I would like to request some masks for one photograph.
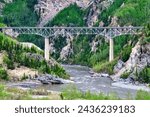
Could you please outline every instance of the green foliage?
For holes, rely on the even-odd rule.
[[[47,73],[56,75],[63,78],[69,78],[69,77],[65,71],[61,66],[57,65],[52,66],[47,62],[43,59],[39,59],[32,57],[28,56],[28,54],[34,54],[36,56],[41,56],[43,55],[43,51],[40,51],[34,47],[30,48],[26,47],[23,47],[23,46],[12,39],[2,34],[0,34],[0,51],[3,50],[5,50],[8,54],[9,55],[5,57],[4,61],[7,65],[8,68],[13,69],[14,65],[13,66],[14,62],[21,64],[20,65],[28,66],[27,67],[36,69],[42,72],[43,73]]]
[[[0,100],[3,99],[7,99],[7,98],[9,95],[6,91],[4,86],[0,84]]]
[[[15,69],[15,67],[13,59],[10,58],[12,58],[10,54],[9,56],[9,58],[6,54],[3,59],[4,64],[6,64],[8,69],[12,69],[11,70]]]
[[[107,73],[111,75],[114,73],[113,70],[115,65],[117,64],[118,58],[114,59],[114,60],[110,62],[98,63],[93,67],[93,70],[96,72],[102,72]]]
[[[108,26],[111,21],[110,21],[109,17],[114,15],[117,9],[121,6],[124,1],[125,0],[115,0],[112,5],[102,12],[99,16],[99,20],[104,22],[106,27],[107,26]]]
[[[27,35],[23,34],[25,35],[21,34],[23,35],[19,35],[17,39],[19,42],[28,42],[33,43],[42,49],[44,49],[44,38],[40,36],[36,35]]]
[[[9,80],[9,77],[6,70],[2,67],[0,65],[0,79],[5,80]]]
[[[50,22],[49,23],[47,26],[55,26],[53,25],[62,26],[84,26],[85,22],[84,24],[84,19],[85,11],[81,10],[76,4],[73,4],[61,11],[60,12],[57,16],[56,14],[56,17]]]
[[[146,45],[144,44],[150,43],[150,23],[149,23],[145,26],[145,30],[143,31],[143,35],[145,35],[141,37],[140,42],[141,45]]]
[[[6,25],[2,23],[0,23],[0,27],[6,27]]]
[[[141,91],[138,91],[135,99],[138,100],[150,100],[150,93],[145,91],[139,90]]]
[[[37,1],[38,0],[16,0],[11,3],[7,4],[6,5],[4,8],[2,13],[4,18],[4,23],[8,25],[9,26],[35,26],[38,20],[38,17],[34,11],[33,13],[34,9],[34,6]]]
[[[148,0],[126,0],[124,6],[118,9],[116,13],[115,14],[119,19],[119,24],[123,26],[124,25],[132,25],[137,26],[146,24],[149,21],[150,17],[150,1]]]
[[[126,62],[129,58],[132,51],[132,46],[128,45],[125,47],[124,47],[121,53],[121,57],[122,61]]]
[[[89,41],[90,35],[89,37],[87,36],[81,36],[76,39],[75,40],[73,43],[74,55],[72,55],[72,58],[71,56],[73,62],[76,63],[84,65],[88,65],[86,64],[90,61],[88,60],[90,56],[89,52],[90,54],[90,48]]]
[[[69,87],[65,89],[62,93],[62,98],[65,100],[78,100],[76,99],[80,100],[78,99],[83,100],[118,100],[119,98],[114,94],[104,95],[106,94],[100,93],[98,94],[94,93],[89,92],[91,91],[86,92],[82,92],[80,91],[75,87]]]
[[[129,77],[130,73],[131,72],[124,72],[120,77],[124,79],[127,79]]]
[[[146,67],[139,73],[139,77],[141,81],[143,81],[145,83],[150,83],[150,67],[146,66],[148,67]]]

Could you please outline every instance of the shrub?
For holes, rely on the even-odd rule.
[[[6,80],[10,80],[9,79],[7,72],[4,68],[0,67],[0,79]]]
[[[111,62],[99,63],[94,66],[93,69],[95,72],[103,72],[107,73],[111,75],[114,73],[113,70],[115,65],[117,64],[118,58],[117,58]]]
[[[148,66],[144,68],[139,74],[139,78],[145,83],[150,83],[150,66],[149,68]]]
[[[123,49],[121,53],[121,58],[125,63],[129,58],[132,50],[132,46],[129,45],[124,48]]]
[[[3,61],[7,66],[7,68],[12,70],[15,69],[14,62],[13,60],[8,58],[9,57],[5,55],[3,59]]]
[[[130,73],[131,72],[124,72],[120,77],[124,79],[127,79],[129,77]]]

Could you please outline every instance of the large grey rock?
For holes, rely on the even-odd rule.
[[[67,45],[63,48],[62,47],[62,51],[60,53],[60,60],[65,61],[69,58],[69,56],[73,54],[72,41],[73,43],[73,36],[69,34],[66,34]]]
[[[36,79],[42,82],[40,83],[47,84],[63,84],[63,82],[61,80],[54,76],[50,75],[46,74],[48,75],[41,76],[43,77],[39,77]]]
[[[116,73],[121,69],[123,68],[125,63],[121,60],[118,60],[118,62],[114,67],[114,73]]]
[[[65,80],[61,78],[48,74],[45,75],[41,76],[40,76],[36,79],[41,82],[43,84],[60,84],[73,83],[73,82],[69,80]]]

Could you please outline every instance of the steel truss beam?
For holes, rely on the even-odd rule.
[[[0,30],[2,32],[6,32],[4,31],[11,30],[13,32],[20,34],[32,34],[39,35],[46,38],[57,35],[65,35],[69,34],[74,35],[80,34],[83,35],[87,34],[85,35],[99,35],[103,36],[107,38],[111,38],[111,39],[118,36],[123,35],[131,35],[138,34],[142,31],[143,27],[1,27]]]

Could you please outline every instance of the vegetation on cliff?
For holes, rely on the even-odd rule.
[[[85,21],[84,18],[86,14],[86,9],[85,11],[80,9],[76,4],[73,4],[61,11],[60,12],[58,15],[56,15],[54,19],[47,24],[47,26],[56,26],[54,25],[59,26],[83,26],[85,25]]]
[[[68,76],[63,68],[59,65],[55,63],[54,64],[54,65],[49,64],[49,63],[42,58],[43,54],[44,54],[43,51],[41,51],[39,50],[34,47],[28,48],[29,47],[24,47],[16,41],[9,37],[2,34],[0,34],[0,51],[6,51],[6,54],[3,61],[7,68],[8,69],[14,69],[16,67],[23,66],[27,66],[27,67],[36,69],[40,72],[43,73],[47,73],[56,75],[60,77],[67,78],[68,78]],[[2,74],[4,74],[4,70],[0,70],[3,72],[0,72]],[[2,79],[4,79],[3,76]]]
[[[7,23],[7,26],[34,26],[36,25],[38,21],[38,17],[36,13],[32,11],[34,11],[34,6],[37,2],[37,0],[13,0],[13,2],[11,3],[6,4],[2,12],[3,16],[3,21],[6,25]]]
[[[128,25],[139,26],[144,25],[148,23],[150,18],[150,1],[148,0],[126,0],[124,3],[124,5],[118,9],[117,10],[115,13],[115,16],[117,16],[119,20],[118,22],[121,26]]]

